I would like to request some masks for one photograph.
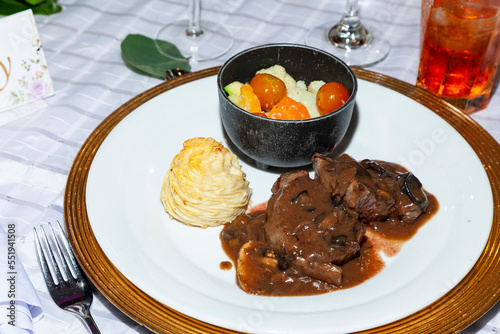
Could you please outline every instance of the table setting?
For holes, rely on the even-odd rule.
[[[497,250],[500,243],[499,195],[500,184],[500,104],[498,50],[493,52],[492,96],[478,99],[444,98],[431,88],[425,67],[421,60],[421,21],[442,13],[427,0],[358,1],[324,0],[308,3],[298,0],[195,0],[98,1],[94,0],[44,0],[25,17],[32,35],[12,24],[15,13],[6,12],[0,19],[0,29],[19,57],[0,52],[0,87],[5,79],[29,90],[25,93],[0,91],[0,190],[0,232],[2,283],[0,333],[305,333],[397,333],[401,332],[487,334],[500,330],[500,271]],[[343,60],[358,81],[345,83],[353,96],[348,104],[353,118],[334,154],[349,153],[356,157],[395,161],[418,175],[427,190],[437,195],[439,210],[395,256],[385,258],[386,268],[360,286],[315,296],[275,297],[246,295],[237,285],[234,270],[220,270],[229,259],[221,248],[220,228],[197,228],[171,220],[160,202],[160,188],[171,161],[189,137],[214,137],[237,155],[252,189],[252,205],[269,200],[271,184],[288,168],[301,168],[304,163],[279,165],[272,157],[260,163],[239,141],[250,129],[236,136],[218,114],[228,80],[221,78],[223,71],[232,72],[229,63],[262,46],[283,48],[277,57],[287,49],[314,48]],[[56,260],[64,278],[79,266],[83,274],[75,279],[92,298],[89,315],[84,312],[84,321],[77,316],[81,299],[65,304],[54,297],[55,287],[48,288],[46,278],[49,274],[40,263],[43,247],[45,260],[53,260],[43,239],[46,233],[54,253],[66,255],[67,262]],[[339,53],[324,36],[335,31],[345,34],[345,24],[355,21],[371,35],[358,34]],[[498,36],[500,21],[497,15],[490,23]],[[19,46],[29,37],[31,56]],[[39,87],[25,82],[30,77],[38,80]]]

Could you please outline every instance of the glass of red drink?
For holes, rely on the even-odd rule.
[[[422,0],[421,37],[421,53],[417,81],[417,86],[424,88],[447,100],[454,105],[469,113],[485,108],[488,103],[500,57],[500,0]]]

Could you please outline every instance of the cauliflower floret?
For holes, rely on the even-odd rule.
[[[316,105],[316,93],[313,93],[297,85],[296,87],[287,91],[287,96],[298,102],[302,103],[308,110],[311,117],[316,117],[320,116],[319,110]]]
[[[288,74],[283,66],[279,65],[275,65],[266,69],[262,69],[258,71],[257,70],[257,74],[261,73],[265,73],[273,75],[277,77],[283,81],[287,89],[287,90],[292,89],[296,87],[296,81]]]
[[[314,81],[309,84],[309,87],[307,87],[304,81],[300,80],[296,82],[296,87],[287,91],[287,96],[293,99],[298,102],[302,103],[308,110],[311,117],[317,117],[321,116],[317,107],[316,102],[316,98],[317,92],[321,86],[325,84],[325,82],[320,80]]]
[[[322,86],[326,83],[325,82],[321,80],[315,80],[317,81],[313,81],[309,84],[308,91],[312,93],[316,94],[320,88]]]
[[[300,80],[296,82],[296,87],[306,90],[307,90],[307,86],[305,82],[306,81]]]

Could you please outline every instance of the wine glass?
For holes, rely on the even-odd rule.
[[[205,20],[201,21],[201,0],[188,0],[190,19],[177,20],[166,25],[158,31],[155,40],[156,46],[161,53],[170,58],[183,61],[198,62],[206,61],[215,59],[223,55],[229,51],[233,45],[234,39],[231,32],[224,26],[216,22]],[[159,41],[166,41],[172,43],[180,50],[181,56],[158,42]]]
[[[331,23],[325,23],[310,30],[306,38],[306,44],[312,46],[322,49],[329,52],[345,61],[348,65],[353,66],[364,67],[376,64],[386,58],[391,48],[390,43],[384,40],[373,36],[364,25],[360,22],[358,0],[347,0],[346,7],[342,18],[339,23],[332,27]]]

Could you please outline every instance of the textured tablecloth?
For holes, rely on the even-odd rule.
[[[126,66],[121,58],[120,43],[129,34],[137,33],[153,37],[163,24],[180,17],[187,17],[187,0],[60,0],[63,7],[62,13],[46,17],[38,16],[36,20],[43,47],[55,88],[55,95],[44,100],[46,107],[0,127],[0,222],[2,226],[15,220],[17,228],[17,252],[40,298],[45,314],[34,326],[36,333],[88,333],[82,323],[72,315],[59,310],[49,296],[36,259],[33,243],[32,228],[42,222],[63,220],[63,197],[66,179],[74,158],[85,140],[101,121],[124,103],[138,94],[158,84],[161,80],[136,73]],[[202,18],[224,22],[234,34],[236,41],[230,53],[216,61],[193,65],[193,71],[218,65],[234,53],[256,45],[273,42],[290,42],[303,43],[308,29],[322,22],[339,20],[344,7],[344,0],[204,0]],[[420,0],[360,0],[363,21],[373,26],[392,43],[392,51],[386,60],[368,69],[415,84],[419,53]],[[149,333],[149,331],[134,323],[109,303],[103,296],[96,292],[92,312],[103,333]],[[471,116],[500,142],[500,90],[497,89],[487,109]],[[464,332],[471,333],[497,333],[500,329],[500,309],[498,305]]]

